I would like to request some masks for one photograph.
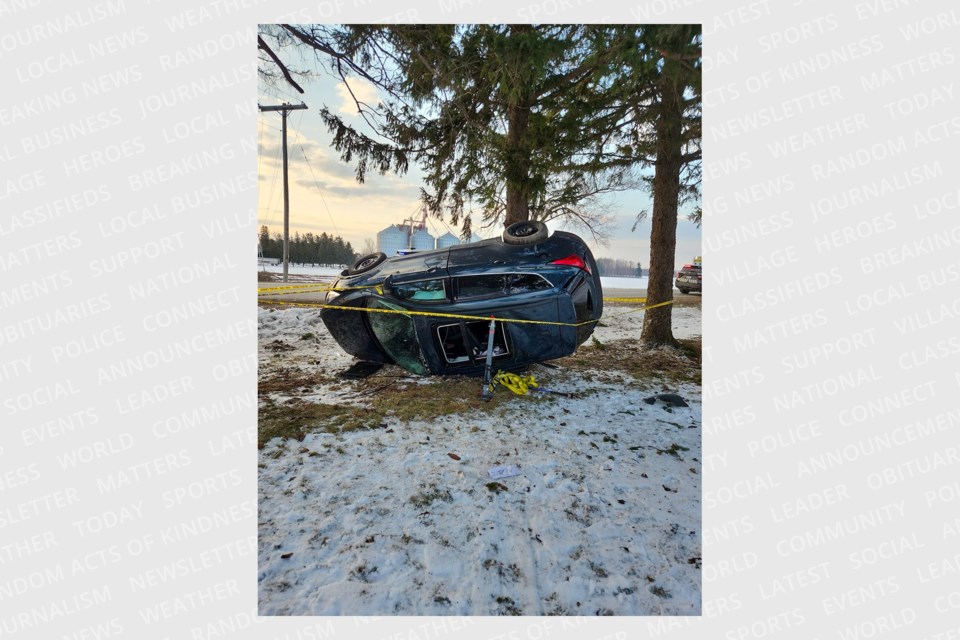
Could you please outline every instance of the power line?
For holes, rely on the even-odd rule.
[[[337,236],[341,236],[328,206],[323,196],[322,192],[304,148],[298,140],[298,146],[300,146],[302,152],[306,163],[317,188],[317,192],[322,202]]]
[[[280,170],[279,162],[282,149],[281,145],[277,145],[276,157],[274,163],[274,172],[270,190],[267,201],[268,214],[272,208],[274,191]],[[268,226],[270,225],[271,221],[268,215],[267,222]]]

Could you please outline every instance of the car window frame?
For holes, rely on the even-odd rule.
[[[451,287],[448,282],[449,278],[445,276],[443,277],[435,277],[399,282],[390,282],[389,287],[391,297],[396,300],[404,303],[427,304],[440,304],[449,303],[451,299]],[[435,299],[426,299],[404,298],[397,295],[397,287],[412,285],[422,282],[431,282],[433,281],[440,281],[443,285],[443,297]]]
[[[512,297],[518,295],[552,290],[558,287],[548,279],[539,273],[527,271],[502,271],[500,272],[495,272],[468,274],[462,274],[450,277],[454,281],[451,286],[454,302],[480,300]],[[500,276],[505,278],[512,275],[527,276],[534,276],[545,282],[548,286],[541,289],[532,290],[528,290],[516,293],[507,293],[506,288],[506,280],[504,280],[504,287],[497,292],[480,295],[462,296],[460,285],[463,278],[471,278],[491,276]]]
[[[432,337],[435,339],[438,350],[444,359],[447,365],[454,366],[461,366],[473,364],[469,355],[451,360],[443,343],[444,342],[440,334],[441,329],[452,327],[459,327],[459,323],[447,323],[445,324],[437,323],[433,324]],[[499,334],[501,338],[497,346],[502,343],[504,351],[498,354],[494,354],[491,358],[496,359],[506,357],[512,354],[508,338],[508,334],[503,322],[496,325],[496,330]],[[482,321],[468,322],[468,324],[479,324],[488,325],[488,321]],[[485,341],[480,345],[485,349],[486,345]]]

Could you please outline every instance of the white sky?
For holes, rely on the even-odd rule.
[[[374,240],[378,231],[418,211],[422,176],[414,165],[405,176],[381,175],[368,171],[363,185],[356,181],[353,166],[340,162],[339,154],[331,145],[332,138],[321,121],[319,110],[324,104],[356,125],[362,121],[354,113],[352,99],[340,81],[323,74],[322,78],[302,84],[306,92],[301,95],[286,84],[257,96],[261,105],[306,103],[309,109],[290,112],[288,120],[288,149],[291,235],[296,231],[341,235],[359,253],[366,239]],[[600,245],[585,232],[575,229],[590,244],[595,256],[640,262],[646,269],[649,265],[649,216],[630,232],[638,211],[651,209],[650,196],[643,191],[626,191],[606,200],[614,220],[607,246]],[[283,197],[281,147],[281,116],[277,111],[258,114],[259,165],[258,228],[265,223],[275,233],[283,230]],[[701,254],[701,231],[682,214],[678,220],[676,262],[678,268]],[[375,88],[359,82],[351,82],[351,87],[359,99],[374,104],[377,100]],[[427,227],[435,237],[449,231],[459,236],[459,229],[432,218]],[[474,232],[485,238],[498,235],[502,229],[479,228],[479,211],[474,217]],[[314,61],[293,62],[294,67],[315,66]]]

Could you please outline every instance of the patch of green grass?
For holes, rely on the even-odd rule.
[[[315,386],[332,382],[331,378],[319,372],[310,374],[298,369],[285,367],[279,367],[273,370],[273,376],[261,378],[258,383],[258,394],[263,397],[271,393],[281,393],[291,395],[304,388],[311,388]]]
[[[518,397],[504,390],[498,390],[489,402],[480,401],[481,380],[462,376],[430,378],[426,383],[400,382],[384,386],[384,376],[374,376],[351,384],[340,380],[328,372],[306,373],[296,368],[280,368],[273,376],[260,379],[258,390],[263,402],[259,411],[258,445],[261,449],[272,437],[301,439],[308,433],[322,432],[336,433],[381,427],[390,416],[401,422],[430,421],[440,417],[468,412],[480,416],[498,412],[513,402],[533,403],[543,401],[539,396]],[[324,404],[294,399],[281,403],[274,402],[267,394],[278,393],[294,396],[322,385],[343,385],[346,389],[345,394],[360,398],[364,406],[341,404]]]
[[[660,380],[678,383],[686,382],[701,384],[702,377],[701,352],[701,342],[699,338],[678,340],[676,346],[651,349],[644,348],[636,339],[610,341],[602,345],[602,350],[593,346],[579,349],[575,355],[556,361],[562,368],[578,372],[594,371],[620,372],[639,380]],[[611,375],[594,379],[597,384],[623,384]]]
[[[394,385],[371,397],[372,409],[394,416],[402,422],[431,419],[466,412],[482,415],[488,414],[517,397],[503,389],[498,389],[489,402],[480,401],[481,379],[459,376],[433,377],[428,384]],[[524,400],[536,400],[533,396]]]
[[[259,413],[258,446],[262,448],[271,439],[275,437],[302,440],[307,433],[318,432],[337,433],[362,428],[369,428],[378,423],[348,406],[339,406],[311,403],[297,400],[281,404],[268,404],[261,407]]]

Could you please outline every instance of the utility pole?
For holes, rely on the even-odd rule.
[[[289,200],[287,146],[287,122],[288,112],[292,110],[299,110],[308,108],[305,104],[295,105],[285,104],[274,106],[258,106],[260,111],[280,111],[282,115],[282,136],[284,199],[284,219],[283,242],[283,282],[288,282],[289,248]]]
[[[426,228],[427,212],[425,206],[421,208],[421,218],[415,219],[412,214],[406,219],[404,219],[402,224],[407,227],[407,244],[409,249],[413,249],[413,240],[414,226],[416,222],[416,229],[421,230]]]

